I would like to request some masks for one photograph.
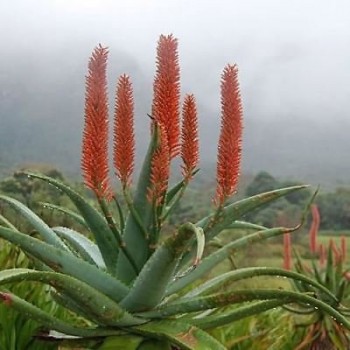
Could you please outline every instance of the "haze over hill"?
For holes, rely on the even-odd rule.
[[[149,120],[146,114],[150,112],[156,40],[160,34],[173,32],[179,39],[179,46],[183,93],[192,92],[198,97],[203,169],[215,167],[216,146],[220,120],[219,82],[222,69],[227,62],[238,62],[245,116],[243,172],[254,173],[264,169],[277,176],[291,177],[316,184],[350,184],[350,164],[348,160],[350,120],[348,116],[348,99],[350,95],[350,44],[349,34],[350,24],[346,15],[350,10],[348,2],[309,1],[305,2],[299,0],[281,5],[279,1],[265,0],[263,8],[257,0],[248,2],[236,1],[234,9],[229,1],[222,1],[220,8],[211,1],[194,1],[189,4],[185,1],[169,2],[168,7],[157,1],[142,2],[134,0],[127,4],[117,4],[111,1],[99,2],[92,1],[48,2],[39,1],[19,1],[0,4],[0,31],[6,45],[0,56],[0,163],[3,169],[9,169],[26,162],[48,162],[71,174],[77,174],[79,169],[84,100],[84,79],[88,58],[94,45],[100,42],[110,45],[109,73],[111,110],[115,82],[119,74],[126,73],[132,76],[135,92],[138,150],[144,150],[147,140]],[[199,3],[201,12],[195,16]],[[34,16],[26,16],[31,10]],[[211,17],[214,10],[217,16]]]

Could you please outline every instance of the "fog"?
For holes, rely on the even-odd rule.
[[[71,173],[78,172],[84,96],[84,79],[88,58],[94,46],[100,43],[110,48],[109,76],[112,105],[114,85],[119,74],[126,73],[131,75],[134,85],[138,127],[136,135],[144,140],[144,132],[151,101],[155,51],[158,35],[172,33],[178,38],[182,80],[182,93],[194,92],[199,105],[202,155],[203,166],[214,164],[220,116],[219,85],[221,71],[227,63],[237,63],[240,70],[240,81],[245,115],[243,171],[253,173],[263,169],[280,176],[289,176],[314,183],[350,183],[350,163],[348,159],[350,122],[348,108],[350,93],[350,5],[349,1],[299,0],[241,0],[237,1],[177,0],[172,1],[140,0],[117,1],[79,0],[0,0],[0,35],[2,46],[0,60],[0,163],[11,168],[23,162],[51,162]],[[140,140],[137,147],[144,148]]]

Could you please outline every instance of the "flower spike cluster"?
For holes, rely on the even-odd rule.
[[[184,100],[182,112],[181,144],[181,157],[183,162],[182,169],[182,173],[185,180],[190,180],[193,172],[198,165],[199,159],[199,147],[198,126],[197,111],[195,97],[192,95],[186,95]]]
[[[114,126],[114,165],[116,173],[124,188],[130,186],[131,182],[131,179],[134,167],[135,149],[134,124],[134,108],[132,84],[131,84],[130,79],[127,75],[123,75],[118,79],[115,103]]]
[[[227,65],[223,72],[221,82],[221,112],[222,116],[221,123],[221,128],[218,147],[217,172],[216,180],[217,184],[216,193],[214,199],[215,204],[219,207],[223,205],[227,198],[234,193],[237,187],[239,175],[242,148],[241,144],[242,136],[242,123],[243,113],[238,78],[238,69],[236,65]]]
[[[93,190],[98,198],[103,198],[110,199],[112,195],[109,176],[108,153],[108,106],[107,89],[106,70],[108,50],[100,45],[94,50],[88,66],[89,71],[86,80],[85,113],[85,118],[82,148],[82,157],[81,166],[85,185],[92,190]]]
[[[154,91],[152,111],[153,118],[160,124],[164,126],[167,141],[169,149],[169,154],[171,159],[179,155],[180,151],[180,70],[178,60],[178,44],[177,39],[170,35],[167,36],[161,35],[158,43],[157,52],[157,69],[153,87]]]

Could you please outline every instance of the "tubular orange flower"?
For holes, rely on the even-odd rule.
[[[216,179],[217,183],[216,194],[213,201],[219,206],[222,206],[227,198],[236,190],[238,182],[242,147],[241,148],[242,134],[242,124],[243,112],[238,80],[238,70],[237,66],[227,65],[223,72],[221,82],[221,99],[222,113],[221,128],[218,146],[217,173]]]
[[[154,91],[152,111],[153,117],[158,123],[164,126],[169,149],[170,158],[177,156],[180,152],[180,70],[178,60],[178,51],[177,53],[178,44],[177,40],[171,35],[166,36],[161,35],[158,43],[157,52],[157,69],[153,87]]]
[[[340,241],[341,239],[341,250],[342,260],[345,262],[347,255],[347,245],[346,238],[345,236],[341,236]]]
[[[199,146],[198,129],[198,125],[196,103],[195,99],[193,95],[186,95],[184,101],[183,105],[182,114],[181,143],[181,155],[183,163],[182,168],[182,173],[185,179],[190,180],[192,172],[194,171],[198,164],[199,160]]]
[[[320,244],[319,245],[319,258],[320,266],[323,267],[324,267],[324,266],[326,262],[327,257],[326,256],[326,251],[325,247],[322,243]]]
[[[163,126],[159,125],[159,142],[158,146],[153,155],[151,163],[151,170],[150,179],[151,184],[148,190],[147,197],[149,201],[157,206],[163,202],[166,192],[168,185],[169,176],[170,170],[170,163],[168,143],[166,141],[166,134],[165,130]]]
[[[134,106],[132,85],[128,76],[127,75],[123,75],[118,79],[115,103],[114,124],[114,165],[116,173],[124,187],[131,185],[131,179],[134,167],[135,140],[134,133]]]
[[[292,261],[291,242],[291,238],[290,233],[286,233],[283,237],[284,247],[284,263],[283,265],[284,269],[289,270],[291,270],[292,266]]]
[[[88,68],[89,70],[86,79],[85,112],[85,118],[82,148],[82,157],[81,166],[85,185],[95,192],[98,198],[105,198],[110,199],[112,195],[109,176],[108,155],[108,106],[107,91],[106,70],[108,50],[100,45],[94,49],[90,59]]]
[[[316,253],[317,235],[319,229],[320,221],[320,215],[318,209],[319,208],[315,205],[312,205],[311,208],[312,218],[312,222],[309,233],[310,245],[310,252],[315,253]]]

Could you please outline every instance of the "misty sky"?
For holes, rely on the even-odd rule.
[[[350,70],[350,0],[216,0],[32,0],[0,0],[0,36],[2,45],[1,56],[7,65],[0,67],[0,75],[22,70],[30,71],[32,66],[42,62],[50,61],[57,80],[65,74],[64,69],[81,69],[81,79],[78,83],[83,84],[87,61],[93,47],[100,43],[109,47],[110,51],[109,69],[113,71],[113,80],[125,71],[133,77],[135,90],[146,88],[143,98],[150,101],[156,43],[159,35],[173,33],[179,40],[179,46],[183,93],[194,92],[199,105],[201,124],[216,125],[220,114],[219,95],[219,82],[222,69],[228,63],[237,63],[240,69],[240,78],[245,115],[245,132],[249,137],[251,120],[259,121],[262,129],[273,128],[271,121],[284,122],[291,138],[294,125],[314,125],[314,133],[333,124],[343,124],[349,126]],[[45,81],[45,73],[35,72],[37,81],[43,80],[43,84],[54,84],[55,81]],[[209,128],[203,133],[211,133]]]
[[[260,116],[281,119],[280,110],[305,118],[319,119],[321,110],[324,118],[347,118],[348,100],[350,96],[350,2],[337,0],[284,0],[241,0],[237,1],[179,0],[170,1],[154,0],[41,0],[0,0],[0,31],[2,38],[2,55],[22,55],[34,50],[38,56],[44,56],[51,51],[56,55],[64,55],[63,60],[69,59],[69,54],[75,47],[81,49],[81,58],[84,62],[92,48],[99,42],[110,47],[112,61],[110,65],[118,65],[117,51],[123,51],[133,57],[151,77],[154,71],[154,50],[159,33],[172,33],[179,38],[183,88],[190,89],[207,102],[208,96],[212,96],[212,104],[215,109],[218,96],[218,81],[221,70],[226,63],[239,63],[243,97],[249,113],[251,105],[264,111]]]

